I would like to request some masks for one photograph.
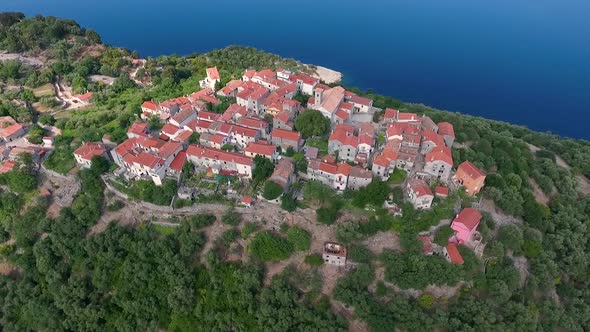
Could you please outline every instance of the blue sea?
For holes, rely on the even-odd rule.
[[[107,43],[139,51],[142,56],[204,52],[234,44],[251,46],[288,57],[342,71],[346,85],[368,89],[406,101],[423,103],[435,107],[525,125],[538,131],[549,131],[564,136],[590,139],[588,128],[590,117],[590,0],[503,0],[486,1],[468,0],[306,0],[294,1],[260,0],[167,0],[0,0],[0,11],[21,11],[28,15],[43,14],[75,19],[83,26],[97,30]]]

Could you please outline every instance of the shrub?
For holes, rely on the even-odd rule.
[[[375,257],[375,256],[372,251],[371,251],[366,247],[362,245],[351,245],[348,251],[348,257],[353,261],[359,263],[370,263]]]
[[[226,224],[234,226],[239,224],[241,221],[241,215],[233,208],[228,208],[222,217],[222,222]]]
[[[291,243],[285,239],[275,234],[268,231],[256,233],[250,244],[249,250],[252,256],[266,262],[271,261],[278,261],[286,259],[293,253],[293,247]]]
[[[283,192],[283,188],[279,185],[276,183],[271,181],[267,181],[265,184],[263,191],[263,197],[268,200],[273,200],[279,197]]]
[[[287,236],[288,240],[296,251],[302,251],[309,250],[311,243],[311,237],[310,233],[303,229],[299,227],[291,227],[287,232]]]
[[[289,193],[286,193],[282,195],[281,202],[281,208],[287,211],[292,212],[296,210],[297,206],[297,202],[295,198]]]
[[[201,214],[199,215],[191,216],[186,222],[190,225],[193,230],[197,230],[211,225],[216,221],[216,219],[215,215],[209,214]]]
[[[324,262],[322,257],[318,254],[313,254],[305,257],[304,262],[309,265],[312,266],[319,266],[323,265]]]
[[[434,238],[434,242],[439,245],[443,246],[447,245],[449,239],[454,233],[450,226],[446,225],[441,227],[437,230],[437,231]]]
[[[245,224],[242,230],[240,235],[242,239],[245,239],[249,237],[252,233],[256,231],[257,228],[255,224],[251,223],[246,223],[248,224]]]
[[[125,205],[122,201],[118,200],[116,200],[111,204],[107,206],[107,210],[112,212],[117,211],[124,207]]]

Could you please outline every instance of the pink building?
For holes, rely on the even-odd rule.
[[[479,211],[473,208],[465,208],[456,216],[451,225],[451,228],[456,232],[454,237],[460,245],[461,244],[469,241],[475,232],[479,224],[482,217]]]

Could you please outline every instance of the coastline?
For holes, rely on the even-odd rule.
[[[316,77],[325,82],[326,84],[339,83],[341,82],[343,76],[341,72],[336,71],[322,66],[315,66],[315,73],[311,75],[315,77]]]

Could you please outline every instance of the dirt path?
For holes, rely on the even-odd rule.
[[[528,179],[529,183],[533,189],[533,193],[535,198],[537,202],[546,206],[550,202],[550,198],[544,193],[535,180],[529,177]]]
[[[496,207],[494,202],[488,199],[482,199],[482,203],[481,208],[492,216],[493,221],[499,226],[511,224],[521,225],[523,221],[512,216],[508,215],[504,213]]]

